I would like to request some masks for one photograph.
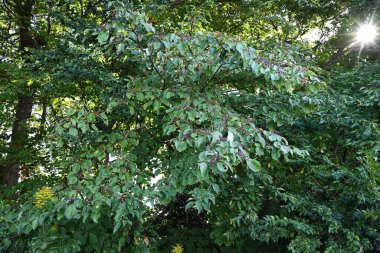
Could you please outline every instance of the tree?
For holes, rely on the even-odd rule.
[[[265,3],[242,1],[242,8],[232,1],[163,1],[156,4],[118,1],[104,3],[78,1],[47,3],[56,11],[40,18],[53,35],[46,40],[46,47],[29,49],[19,58],[10,54],[2,63],[2,80],[25,80],[14,69],[18,60],[22,59],[22,72],[29,80],[23,84],[35,88],[31,106],[41,113],[40,117],[31,114],[24,125],[23,152],[17,154],[23,164],[33,165],[28,179],[13,187],[4,188],[0,209],[0,250],[7,252],[155,252],[169,249],[175,243],[183,243],[186,252],[192,250],[239,252],[257,247],[262,251],[319,252],[374,252],[379,249],[378,188],[378,96],[378,63],[364,64],[353,69],[320,70],[315,60],[318,55],[324,56],[315,45],[302,42],[302,35],[318,26],[323,30],[330,19],[345,22],[345,8],[354,7],[333,1],[289,2],[269,1]],[[0,110],[4,137],[17,119],[17,94],[31,95],[10,85],[1,95],[6,103]],[[204,231],[198,236],[198,225],[181,221],[184,216],[197,218]],[[9,154],[13,144],[4,138],[0,144]],[[261,12],[270,13],[268,17],[259,16]],[[225,26],[219,25],[224,17],[227,21]],[[42,2],[35,2],[35,6],[44,6]]]
[[[24,153],[28,142],[28,135],[27,120],[31,117],[33,102],[33,89],[24,81],[19,88],[22,91],[16,96],[17,102],[15,106],[15,119],[12,126],[12,130],[11,139],[7,156],[7,162],[3,165],[4,183],[10,185],[17,184],[19,178],[18,174],[23,165],[22,161],[14,154],[17,152]],[[37,47],[37,42],[31,33],[31,26],[32,10],[35,3],[34,1],[15,1],[11,6],[4,2],[2,7],[7,9],[14,18],[18,30],[19,42],[18,50],[20,54],[27,58],[26,48],[33,48]]]
[[[1,92],[2,100],[6,105],[4,112],[7,119],[2,126],[2,134],[4,154],[1,163],[1,173],[4,184],[9,185],[16,185],[20,179],[20,172],[32,175],[43,162],[39,145],[43,145],[41,141],[45,134],[46,123],[53,98],[60,94],[52,94],[46,90],[47,72],[39,72],[42,66],[48,69],[37,56],[37,52],[43,52],[56,45],[56,39],[64,34],[60,31],[80,27],[79,22],[84,28],[86,23],[91,23],[93,19],[88,16],[96,13],[93,1],[80,1],[80,3],[67,3],[60,1],[37,1],[32,0],[28,1],[2,1],[1,24],[2,49],[1,53],[4,76],[4,85]],[[66,10],[66,17],[62,16],[62,10]],[[79,12],[81,17],[76,18]],[[9,123],[13,126],[9,129]]]

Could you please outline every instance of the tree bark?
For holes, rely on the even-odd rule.
[[[26,79],[19,89],[19,94],[17,97],[17,102],[15,110],[15,118],[12,127],[11,139],[7,153],[6,163],[3,167],[4,171],[3,176],[3,183],[7,185],[14,185],[18,183],[20,170],[25,166],[22,158],[28,153],[29,132],[28,121],[31,117],[33,105],[33,90],[27,85],[27,81]],[[36,44],[33,39],[31,32],[31,28],[32,10],[36,0],[19,0],[15,2],[13,11],[16,17],[16,22],[18,26],[19,38],[19,49],[22,56],[27,56],[26,48],[35,48]]]
[[[19,96],[17,105],[16,110],[15,120],[13,124],[12,129],[11,142],[10,142],[7,160],[7,164],[5,166],[4,180],[4,184],[10,185],[14,185],[18,183],[19,176],[19,172],[24,166],[21,156],[27,152],[28,146],[28,128],[27,121],[31,116],[32,109],[33,103],[33,97],[29,95],[23,95]]]

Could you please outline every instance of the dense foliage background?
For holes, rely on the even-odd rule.
[[[355,42],[354,34],[359,24],[370,21],[379,25],[380,2],[372,0],[268,0],[222,0],[99,1],[93,0],[3,0],[0,6],[0,252],[341,252],[380,252],[380,180],[379,161],[380,135],[380,42],[364,45]]]

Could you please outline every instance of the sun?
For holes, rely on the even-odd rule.
[[[368,24],[364,24],[360,25],[360,26],[356,33],[356,41],[362,44],[367,44],[374,43],[378,34],[377,31],[377,27],[374,25],[370,23],[366,23]]]

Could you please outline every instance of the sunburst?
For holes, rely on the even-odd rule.
[[[378,35],[377,28],[376,26],[371,23],[367,23],[360,25],[356,33],[356,42],[361,44],[363,46],[367,44],[371,44],[375,43],[376,40]]]

